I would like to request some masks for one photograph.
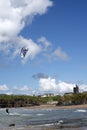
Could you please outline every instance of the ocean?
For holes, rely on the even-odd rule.
[[[58,109],[60,108],[52,109],[36,109],[20,108],[9,108],[9,112],[11,113],[7,114],[6,112],[6,109],[4,108],[3,110],[1,107],[0,112],[0,130],[7,130],[5,129],[11,127],[11,125],[14,125],[15,127],[16,129],[16,127],[20,129],[20,128],[28,126],[42,126],[53,127],[55,129],[69,129],[69,130],[73,128],[74,129],[78,128],[82,128],[82,130],[87,130],[87,109]]]

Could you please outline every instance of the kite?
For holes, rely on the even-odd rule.
[[[24,58],[26,55],[28,51],[28,48],[23,47],[21,50],[20,54],[21,58]]]

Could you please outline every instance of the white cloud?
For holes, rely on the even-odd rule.
[[[0,85],[0,91],[5,91],[9,90],[7,86],[8,85],[3,84],[5,85]]]
[[[25,47],[29,49],[29,50],[26,55],[26,56],[22,61],[23,63],[27,63],[25,62],[29,59],[34,59],[36,55],[37,55],[44,52],[45,50],[45,54],[42,55],[48,58],[48,60],[52,60],[59,59],[59,58],[63,60],[68,60],[69,58],[69,57],[64,51],[63,52],[61,48],[59,48],[55,50],[49,54],[50,51],[48,51],[51,46],[51,43],[44,37],[39,38],[38,41],[40,44],[38,44],[31,39],[26,39],[21,36],[19,37],[18,37],[15,39],[13,44],[15,49],[14,54],[13,52],[13,57],[14,57],[19,54],[20,50],[20,48]],[[6,48],[3,49],[6,50]],[[7,51],[9,51],[8,48]],[[20,44],[17,44],[18,43]],[[8,47],[9,49],[9,46]]]
[[[48,50],[51,45],[51,44],[43,35],[42,37],[38,39],[38,43],[34,42],[33,40],[29,38],[28,39],[22,38],[24,37],[20,35],[24,27],[30,24],[36,15],[41,15],[47,12],[49,6],[50,8],[53,4],[54,3],[50,0],[20,0],[22,1],[14,0],[0,0],[0,51],[2,51],[5,53],[3,54],[8,54],[13,53],[11,54],[12,58],[13,58],[20,54],[20,51],[22,47],[26,47],[30,49],[29,50],[26,56],[22,61],[22,63],[25,63],[30,57],[30,59],[34,59],[36,55],[37,55],[42,52],[45,52],[46,54],[43,54],[43,56],[47,56],[50,59],[55,59],[59,58],[65,60],[66,60],[69,58],[67,54],[60,48],[56,49],[55,51],[50,54],[48,54],[49,53]],[[47,50],[47,53],[46,52]]]
[[[36,54],[40,51],[39,46],[30,39],[25,39],[21,36],[19,35],[21,31],[26,25],[31,23],[35,15],[41,15],[47,12],[48,7],[51,7],[53,4],[51,0],[20,0],[22,1],[14,0],[0,0],[0,51],[2,51],[6,54],[7,54],[12,51],[9,50],[14,49],[15,51],[14,50],[14,55],[15,57],[18,53],[20,48],[24,46],[22,45],[27,45],[29,46],[32,53],[31,58],[34,58]],[[28,58],[28,54],[27,56],[26,60]],[[22,43],[20,42],[21,40],[22,42]],[[29,44],[26,43],[30,42],[29,43]]]
[[[53,79],[49,77],[50,78],[45,79],[47,78],[41,78],[39,81],[40,90],[44,91],[48,91],[57,89],[57,85],[56,84],[55,79]]]
[[[87,84],[81,84],[80,86],[80,90],[81,92],[86,91],[87,93]]]
[[[21,13],[22,17],[26,17],[27,15],[31,15],[42,14],[46,12],[47,11],[47,7],[53,6],[52,5],[52,1],[48,0],[36,0],[38,1],[32,0],[20,0],[22,1],[14,0],[10,0],[11,4],[12,7],[16,8],[21,9]]]
[[[63,82],[61,81],[59,81],[58,84],[58,90],[60,94],[63,94],[69,92],[73,92],[73,87],[75,87],[75,84]]]
[[[16,94],[14,93],[19,94],[25,94],[30,95],[28,94],[32,95],[35,94],[35,95],[46,92],[48,93],[51,92],[55,94],[61,94],[63,95],[64,93],[73,92],[73,87],[74,87],[77,85],[73,83],[69,83],[61,81],[56,82],[56,79],[54,78],[49,77],[47,78],[40,78],[39,83],[39,88],[35,89],[32,87],[32,88],[26,85],[25,85],[21,87],[16,86],[12,88],[11,89],[6,86],[8,85],[3,84],[5,85],[0,85],[0,91],[3,91],[7,93],[5,94]],[[82,84],[80,85],[79,86],[79,91],[82,92],[86,91],[87,93],[87,84]]]
[[[42,37],[38,39],[38,42],[43,44],[44,51],[48,50],[51,45],[51,44],[46,38],[42,36]]]
[[[56,82],[56,79],[55,78],[47,77],[49,78],[44,78],[46,79],[42,78],[40,79],[39,82],[39,88],[40,92],[53,92],[57,94],[62,94],[70,92],[73,92],[73,88],[77,85],[74,83],[69,83],[61,81]],[[79,86],[79,92],[83,92],[86,91],[87,93],[87,84],[82,84],[80,85]]]
[[[5,93],[8,95],[12,95],[14,93],[10,92]]]
[[[19,94],[32,95],[35,93],[33,92],[36,92],[34,89],[26,85],[25,85],[21,87],[15,86],[12,88],[12,93],[14,94],[16,94],[14,93]]]
[[[25,91],[23,92],[31,90],[31,88],[25,85],[22,87],[16,87],[16,86],[12,89],[20,91]]]
[[[67,92],[73,92],[73,87],[75,87],[75,84],[71,84],[64,82],[60,81],[57,83],[56,84],[56,79],[50,77],[46,79],[42,79],[42,77],[39,81],[39,90],[43,92],[45,91],[49,92],[48,91],[60,94],[63,94]]]
[[[42,51],[41,50],[40,46],[35,43],[32,39],[25,39],[21,37],[19,40],[19,43],[23,46],[27,47],[28,49],[28,50],[27,54],[23,61],[25,63],[29,57],[32,59],[38,54]]]
[[[23,86],[25,87],[20,88],[20,91],[29,91],[30,90],[28,86]]]
[[[11,0],[8,0],[4,1],[6,0],[1,0],[0,3],[0,41],[2,42],[6,41],[7,43],[7,41],[12,39],[14,37],[18,35],[18,34],[24,26],[24,23],[20,21],[22,20],[21,11],[19,8],[14,8],[11,4]]]
[[[7,41],[18,35],[21,30],[23,29],[26,24],[26,20],[28,17],[28,22],[29,24],[32,20],[30,19],[33,19],[35,15],[40,14],[40,15],[46,13],[48,7],[52,6],[52,2],[49,0],[36,0],[38,1],[32,0],[21,0],[20,2],[17,0],[0,0],[0,41]]]
[[[70,58],[69,55],[64,50],[63,51],[61,47],[57,47],[57,49],[54,50],[52,48],[49,49],[49,47],[51,47],[51,44],[49,44],[51,42],[47,41],[48,44],[45,45],[45,43],[44,43],[45,41],[43,41],[43,42],[45,46],[47,45],[47,47],[49,50],[44,53],[43,56],[45,56],[48,59],[48,61],[56,61],[56,60],[59,60],[59,59],[64,61],[68,61]],[[44,51],[44,48],[43,48],[43,51]],[[45,49],[46,51],[47,49]],[[42,39],[41,39],[42,40]],[[46,48],[46,47],[45,47]]]
[[[63,60],[68,60],[69,58],[69,57],[66,52],[64,52],[60,47],[58,48],[54,51],[52,55],[55,59],[58,58],[62,59]]]

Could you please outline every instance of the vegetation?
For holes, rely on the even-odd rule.
[[[0,95],[0,106],[1,108],[10,107],[27,107],[37,105],[47,104],[48,102],[52,102],[56,101],[59,102],[55,105],[76,105],[83,104],[87,104],[87,93],[79,93],[77,94],[72,94],[68,95],[66,94],[62,96],[61,95],[55,96],[49,96],[45,97],[35,96],[19,95]]]
[[[79,94],[74,94],[66,95],[62,96],[60,100],[58,101],[57,105],[74,105],[87,104],[87,93],[77,93]]]
[[[32,96],[22,95],[0,95],[0,106],[1,108],[4,107],[2,108],[7,107],[23,107],[37,105],[46,104],[48,100],[48,99],[36,96]]]

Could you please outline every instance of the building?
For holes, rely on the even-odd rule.
[[[72,95],[74,93],[72,92],[68,92],[63,95]]]
[[[73,93],[76,94],[80,93],[79,92],[79,88],[77,84],[76,85],[73,89]]]
[[[55,95],[52,93],[46,93],[42,95],[38,95],[38,97],[50,97]]]

